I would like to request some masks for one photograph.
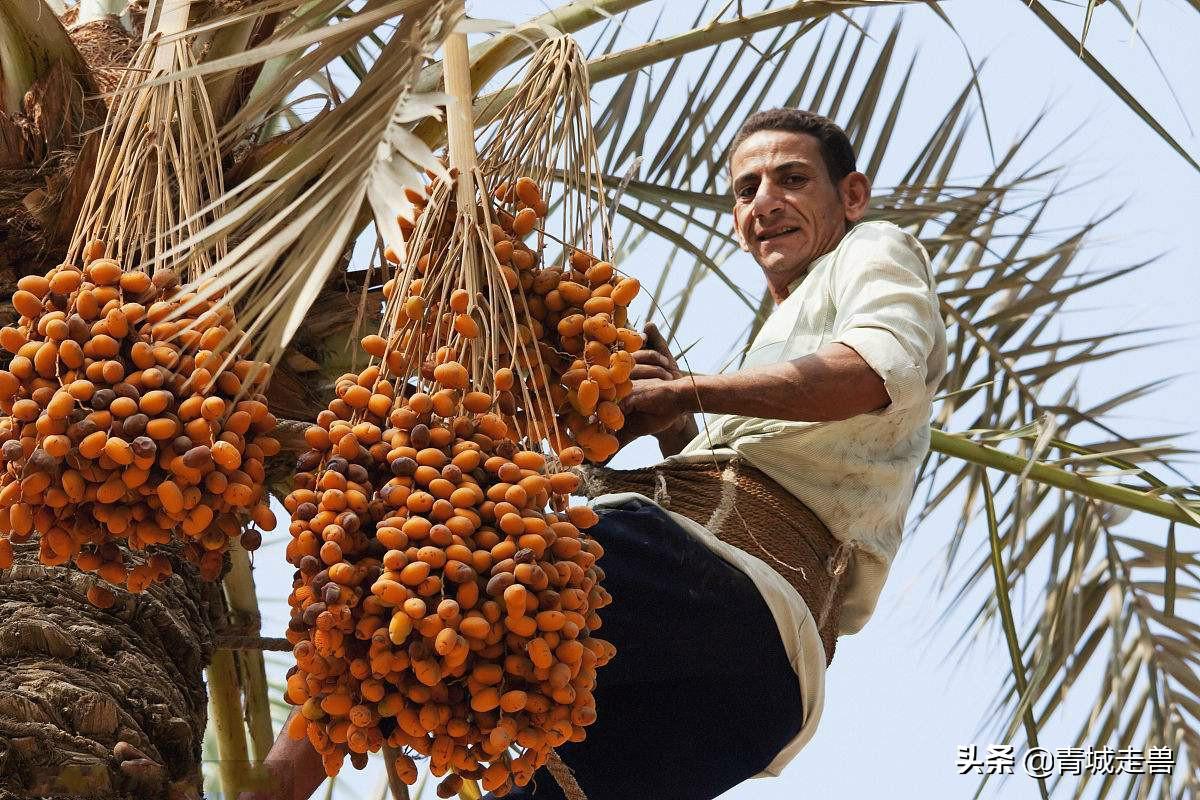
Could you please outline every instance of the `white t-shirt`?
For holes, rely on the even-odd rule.
[[[870,618],[899,545],[918,470],[928,450],[932,399],[946,370],[946,335],[927,253],[915,238],[890,222],[866,222],[852,228],[833,251],[815,260],[805,274],[789,287],[790,295],[775,308],[750,346],[744,367],[777,363],[808,355],[830,342],[840,342],[854,349],[883,380],[891,402],[885,409],[835,422],[793,422],[729,415],[709,416],[698,436],[671,460],[721,462],[736,454],[780,484],[809,507],[839,540],[856,543],[844,580],[847,589],[840,617],[839,634],[857,633]],[[722,541],[698,524],[665,508],[677,522],[754,580],[775,617],[801,687],[805,710],[801,731],[762,774],[776,776],[813,736],[823,707],[825,656],[812,613],[794,588],[766,562]],[[631,494],[597,497],[599,505],[618,504]]]

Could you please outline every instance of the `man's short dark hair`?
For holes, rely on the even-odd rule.
[[[729,151],[731,163],[733,154],[741,143],[752,134],[761,131],[781,131],[808,134],[817,139],[820,145],[821,154],[831,181],[835,186],[847,175],[856,171],[856,154],[844,130],[827,117],[810,111],[790,108],[775,108],[756,112],[745,120],[734,138]]]

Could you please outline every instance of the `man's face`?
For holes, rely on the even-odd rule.
[[[809,134],[767,130],[753,133],[737,147],[731,158],[735,232],[742,248],[753,255],[773,287],[785,287],[802,274],[813,260],[832,250],[845,234],[848,211],[837,186],[832,183],[821,155],[819,141]]]

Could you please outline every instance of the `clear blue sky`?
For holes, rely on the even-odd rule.
[[[1092,292],[1060,321],[1071,336],[1157,324],[1184,325],[1172,335],[1182,340],[1086,369],[1079,387],[1085,401],[1104,398],[1141,383],[1194,369],[1200,285],[1195,275],[1200,229],[1195,220],[1200,178],[1091,75],[1017,0],[1007,3],[949,3],[944,6],[975,58],[989,56],[982,80],[997,149],[1005,147],[1049,103],[1049,117],[1029,152],[1039,154],[1075,128],[1081,128],[1052,161],[1072,164],[1070,183],[1092,182],[1053,212],[1048,225],[1074,225],[1124,201],[1125,209],[1101,228],[1077,268],[1112,268],[1165,252],[1155,265]],[[939,798],[970,798],[977,779],[956,775],[955,745],[995,741],[979,727],[1007,670],[1008,659],[997,630],[974,645],[959,664],[944,661],[974,605],[938,628],[933,626],[947,599],[936,594],[943,548],[956,521],[949,509],[930,518],[903,546],[873,619],[860,634],[840,639],[835,663],[828,674],[824,715],[815,738],[779,779],[753,781],[724,795],[731,800],[838,797]],[[967,77],[967,65],[956,37],[929,11],[915,6],[906,10],[898,54],[903,61],[919,49],[914,84],[891,149],[898,155],[915,152]],[[1088,44],[1198,158],[1200,143],[1189,133],[1143,47],[1128,44],[1129,28],[1111,6],[1100,6]],[[1147,4],[1141,27],[1187,108],[1200,117],[1200,85],[1188,78],[1198,70],[1196,14],[1179,2]],[[1125,433],[1180,432],[1192,447],[1200,445],[1193,416],[1200,380],[1194,372],[1125,410],[1115,422]],[[680,339],[704,337],[693,353],[692,366],[701,371],[714,369],[724,348],[724,330],[735,333],[742,325],[721,291],[701,291]],[[291,576],[279,546],[266,548],[255,558],[268,635],[280,633],[287,614],[282,600]],[[475,15],[520,20],[545,9],[541,2],[514,0],[503,5],[471,1],[467,6]],[[1018,773],[995,796],[1017,800],[1038,797],[1034,782]],[[740,255],[726,266],[756,293],[762,284],[752,259]],[[644,440],[618,457],[622,466],[648,464],[658,455]],[[985,150],[977,146],[958,173],[969,178],[990,169]],[[350,778],[354,797],[379,785],[377,761],[364,774]],[[654,275],[653,247],[624,268],[646,280]],[[629,36],[646,37],[654,14],[636,12],[629,19]],[[695,4],[670,1],[688,9],[688,20],[665,18],[658,31],[669,34],[688,22]],[[1079,7],[1051,4],[1076,31]],[[1052,725],[1041,741],[1050,748],[1070,744]],[[874,32],[886,31],[897,11],[879,12]],[[1194,531],[1181,532],[1181,546],[1195,549]],[[976,525],[967,547],[978,546],[983,530]],[[885,163],[879,183],[894,180]]]

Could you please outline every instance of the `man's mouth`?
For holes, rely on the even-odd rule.
[[[796,227],[789,227],[757,235],[758,242],[764,242],[797,232],[800,229]]]

